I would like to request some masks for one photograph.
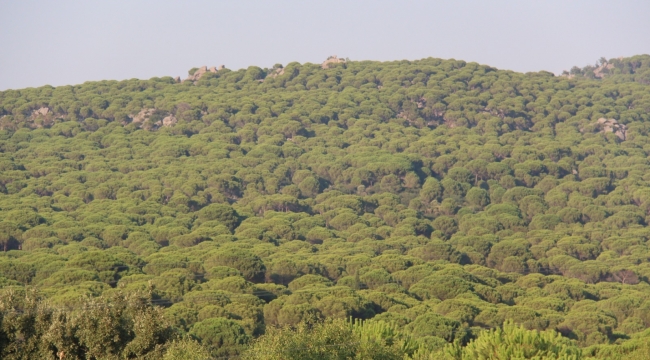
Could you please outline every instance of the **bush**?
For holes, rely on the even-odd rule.
[[[546,359],[569,360],[582,360],[582,354],[579,348],[569,340],[554,331],[541,331],[527,330],[522,327],[518,327],[511,322],[506,322],[503,327],[481,333],[477,339],[470,341],[464,348],[458,343],[448,346],[445,350],[446,356],[450,359],[465,360],[484,359],[497,360],[520,359]]]

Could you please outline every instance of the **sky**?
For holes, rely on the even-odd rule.
[[[543,0],[459,0],[455,1],[375,0],[370,1],[240,0],[226,1],[172,0],[0,0],[0,90],[50,85],[57,86],[109,79],[115,80],[169,76],[186,77],[189,68],[222,65],[234,70],[251,66],[270,67],[277,63],[286,64],[293,61],[319,63],[331,55],[358,60],[413,60],[430,57],[465,60],[521,72],[546,70],[558,74],[573,67],[593,64],[601,57],[610,58],[650,53],[650,1],[646,0]]]

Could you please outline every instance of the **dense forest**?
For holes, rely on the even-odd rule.
[[[557,76],[549,72],[519,73],[463,61],[434,59],[389,62],[355,61],[333,58],[323,64],[299,63],[233,71],[223,67],[192,69],[185,82],[168,77],[139,80],[89,82],[78,85],[0,91],[0,359],[364,359],[648,359],[650,355],[650,55],[607,60]]]

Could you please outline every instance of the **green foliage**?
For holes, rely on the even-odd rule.
[[[4,290],[0,295],[0,308],[2,315],[0,326],[0,354],[3,359],[29,359],[33,358],[54,359],[75,359],[98,358],[114,359],[125,358],[138,358],[147,359],[160,358],[166,350],[167,343],[175,338],[175,331],[163,320],[161,309],[154,307],[143,296],[116,294],[110,298],[86,299],[81,302],[82,307],[72,310],[58,309],[50,306],[45,302],[39,302],[39,295],[32,291],[22,291]]]
[[[209,360],[211,357],[210,353],[196,341],[191,339],[182,339],[184,340],[175,341],[170,344],[169,345],[162,359],[165,360]]]
[[[404,355],[411,353],[415,350],[415,345],[409,337],[399,332],[392,326],[382,322],[367,322],[357,321],[347,322],[343,319],[313,324],[301,323],[294,329],[269,329],[266,335],[260,337],[244,355],[243,359],[266,359],[270,360],[291,359],[377,359],[383,360],[398,359],[403,359]]]
[[[515,359],[539,359],[578,360],[582,358],[580,349],[555,331],[546,331],[542,332],[527,330],[522,327],[515,326],[512,322],[506,322],[502,328],[484,332],[476,339],[469,342],[466,346],[462,347],[457,343],[451,345],[445,349],[447,356],[452,359],[482,360]]]
[[[449,319],[434,313],[427,313],[417,317],[417,318],[405,328],[416,337],[435,336],[450,342],[456,339],[463,339],[465,335],[462,330],[459,322]]]
[[[224,266],[233,268],[239,271],[247,280],[255,282],[260,282],[264,279],[265,266],[260,258],[249,252],[244,250],[216,250],[205,262],[206,266],[210,267],[217,266]]]
[[[217,317],[218,318],[211,318],[195,323],[191,330],[190,334],[198,339],[204,347],[217,356],[235,356],[244,349],[249,340],[249,336],[245,334],[244,329],[237,323],[231,320]]]
[[[629,58],[602,60],[597,67],[576,68],[564,77],[544,72],[521,74],[463,61],[434,59],[387,62],[347,62],[325,69],[312,63],[205,73],[196,81],[177,82],[170,78],[91,82],[78,85],[0,91],[0,289],[18,294],[36,286],[39,295],[30,306],[3,303],[4,349],[16,359],[20,342],[26,358],[54,358],[54,348],[66,347],[67,356],[152,358],[242,354],[255,338],[304,344],[339,345],[337,338],[361,336],[332,319],[380,319],[395,325],[376,325],[379,335],[366,348],[340,349],[340,356],[437,356],[447,342],[473,340],[481,328],[499,328],[508,318],[530,330],[558,331],[596,358],[643,352],[642,339],[650,324],[648,312],[650,180],[648,55]],[[393,331],[418,343],[419,353],[394,348],[383,340]],[[111,300],[115,294],[147,293],[137,307],[134,300]],[[150,317],[141,328],[131,307]],[[14,308],[32,315],[16,323]],[[326,334],[330,340],[314,340],[312,332]],[[100,310],[77,311],[85,304],[93,304]],[[57,340],[45,355],[42,342]],[[101,303],[123,304],[109,309]]]

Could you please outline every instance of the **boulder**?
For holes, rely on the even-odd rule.
[[[618,121],[614,119],[599,118],[596,123],[598,127],[600,127],[602,133],[613,133],[622,141],[627,140],[627,126],[623,124],[618,123]]]
[[[281,67],[274,69],[269,75],[270,77],[275,78],[275,77],[283,75],[284,73],[285,72],[283,67]]]
[[[170,127],[176,124],[178,120],[172,115],[166,116],[168,117],[163,118],[162,122],[163,126],[168,127]]]
[[[206,73],[210,72],[212,73],[216,73],[220,70],[224,69],[225,67],[224,65],[220,65],[217,67],[213,67],[215,66],[208,68],[207,66],[203,66],[196,70],[192,75],[188,76],[184,81],[193,81],[191,82],[197,81]]]
[[[142,109],[137,115],[131,116],[132,118],[132,122],[135,123],[143,123],[147,119],[154,113],[155,109],[149,108],[151,109]]]
[[[338,55],[333,55],[329,57],[321,64],[322,69],[327,69],[329,68],[329,64],[341,63],[345,63],[346,61],[345,59],[341,58],[340,59],[336,56]]]
[[[208,70],[207,66],[203,66],[197,70],[194,74],[193,76],[195,81],[196,80],[200,79],[201,76],[207,72],[208,72]]]
[[[41,107],[41,108],[33,110],[32,112],[32,116],[35,117],[40,115],[44,116],[48,114],[50,111],[51,110],[47,107]]]
[[[594,76],[597,78],[601,79],[603,78],[608,74],[610,69],[614,68],[614,65],[612,64],[605,63],[593,70]]]

